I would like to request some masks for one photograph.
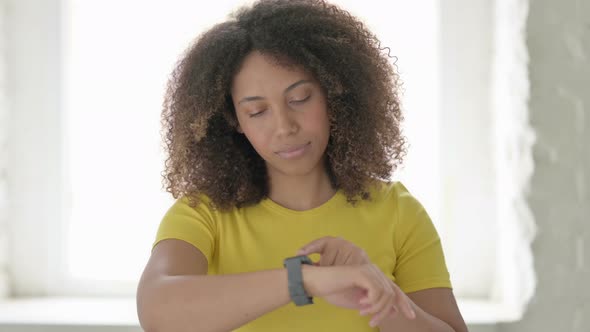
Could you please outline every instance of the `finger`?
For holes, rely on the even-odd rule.
[[[393,306],[393,299],[391,296],[392,291],[385,291],[383,297],[379,301],[373,308],[369,309],[369,312],[372,312],[372,317],[370,322],[370,326],[373,327],[377,326],[382,320],[385,317],[391,312]]]
[[[359,300],[359,305],[368,305],[372,306],[376,304],[381,297],[384,290],[382,283],[380,283],[376,277],[374,264],[363,264],[354,268],[354,271],[356,271],[356,275],[353,279],[353,285],[362,289],[367,293],[363,298]]]
[[[398,308],[396,305],[397,295],[395,292],[395,288],[391,282],[381,271],[382,270],[377,269],[376,273],[378,274],[385,290],[384,292],[387,297],[387,302],[383,306],[380,311],[375,314],[371,320],[369,324],[372,327],[379,325],[383,319],[389,315],[395,315],[396,312],[398,312]]]
[[[337,265],[347,265],[347,264],[351,265],[355,265],[353,251],[349,250],[351,251],[348,251],[348,254],[342,254],[337,257],[337,259],[334,264]]]
[[[386,315],[391,311],[391,307],[393,306],[397,312],[398,309],[395,305],[396,299],[396,295],[395,290],[393,286],[390,282],[388,278],[384,276],[384,275],[380,269],[374,265],[372,265],[374,271],[382,285],[384,290],[384,295],[386,298],[381,310],[377,312],[377,315],[380,315],[380,317],[384,317]],[[382,318],[379,318],[378,321]]]
[[[379,312],[382,310],[385,303],[389,302],[393,303],[395,299],[395,294],[394,289],[388,281],[389,279],[384,276],[382,272],[375,264],[370,264],[369,268],[372,274],[376,278],[375,280],[382,293],[380,299],[369,309],[362,312],[367,313],[374,314]],[[386,311],[390,311],[388,307]]]
[[[359,293],[358,303],[361,308],[368,308],[371,306],[368,304],[364,302],[367,301],[368,296],[368,292],[366,289],[362,289],[361,287],[361,291]]]
[[[397,308],[393,305],[393,301],[391,298],[385,307],[380,311],[375,315],[374,315],[370,321],[369,326],[374,327],[380,324],[382,320],[393,312],[397,312]]]
[[[381,295],[381,293],[376,290],[373,286],[367,286],[366,288],[367,292],[366,296],[360,299],[359,304],[363,306],[368,306],[366,307],[371,308],[379,299]]]
[[[364,250],[361,250],[356,257],[357,261],[358,259],[358,264],[363,264],[370,263],[370,260],[368,256]]]
[[[300,255],[306,255],[312,253],[317,253],[322,254],[324,250],[325,246],[331,238],[332,237],[323,237],[318,239],[317,239],[305,245],[300,249],[299,250],[297,254]]]
[[[360,265],[366,263],[362,258],[361,256],[353,253],[347,259],[346,264],[351,265]]]
[[[326,244],[320,258],[320,265],[322,266],[345,265],[343,264],[337,264],[336,262],[341,259],[339,258],[341,255],[340,249],[331,245]]]
[[[399,287],[394,283],[390,280],[391,283],[393,288],[396,293],[396,300],[397,306],[399,309],[400,307],[403,312],[404,316],[405,316],[409,319],[414,319],[416,316],[414,309],[412,308],[412,304],[409,302],[411,301]]]
[[[394,304],[391,308],[391,309],[390,313],[391,317],[395,317],[398,313],[399,311],[395,305]]]
[[[377,278],[375,278],[374,283],[375,283],[375,287],[379,293],[379,298],[372,304],[370,308],[366,309],[361,312],[361,315],[370,314],[372,315],[378,313],[384,309],[387,305],[393,302],[393,292],[391,288],[387,285]],[[389,307],[386,308],[389,310]]]

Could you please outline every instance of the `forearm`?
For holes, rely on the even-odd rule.
[[[452,327],[443,321],[431,315],[420,308],[413,301],[409,300],[416,315],[415,319],[410,320],[401,313],[399,311],[395,316],[390,315],[383,319],[379,325],[380,332],[391,332],[395,331],[414,332],[430,331],[443,332],[456,332]]]
[[[229,331],[239,327],[269,312],[290,302],[286,269],[281,269],[239,274],[210,276],[206,275],[188,275],[159,277],[143,286],[142,295],[138,303],[142,325],[147,332],[172,331]]]

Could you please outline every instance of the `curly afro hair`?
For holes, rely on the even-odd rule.
[[[199,202],[198,197],[203,194],[209,198],[213,207],[225,210],[256,204],[268,195],[268,177],[264,160],[258,155],[245,136],[237,132],[237,120],[230,92],[231,83],[246,55],[255,50],[274,59],[281,65],[300,67],[312,73],[326,93],[330,128],[330,136],[326,152],[326,168],[334,188],[339,188],[353,205],[359,199],[370,199],[368,186],[378,180],[387,180],[402,162],[406,153],[405,140],[400,127],[403,118],[399,98],[400,83],[398,74],[376,36],[367,29],[364,24],[343,9],[319,0],[263,0],[234,12],[227,21],[216,25],[198,37],[183,55],[170,76],[164,100],[162,116],[163,136],[167,157],[163,174],[165,188],[175,199],[185,195],[193,207]]]

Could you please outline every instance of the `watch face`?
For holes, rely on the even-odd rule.
[[[298,306],[302,306],[314,303],[312,298],[310,297],[304,296],[294,301],[297,307]]]
[[[301,258],[301,261],[302,263],[311,265],[313,263],[309,257],[304,255],[300,256],[297,256]]]
[[[284,266],[287,261],[299,261],[303,264],[307,264],[312,265],[313,263],[313,262],[308,256],[304,255],[299,255],[301,256],[297,256],[286,258],[284,261]]]

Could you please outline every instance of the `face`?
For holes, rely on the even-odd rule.
[[[258,153],[266,162],[270,177],[276,172],[288,175],[304,175],[316,171],[324,171],[323,157],[329,138],[329,122],[325,95],[319,83],[305,70],[281,67],[271,62],[260,53],[254,52],[246,57],[241,69],[234,78],[232,84],[232,97],[239,125],[238,131],[244,134]]]

